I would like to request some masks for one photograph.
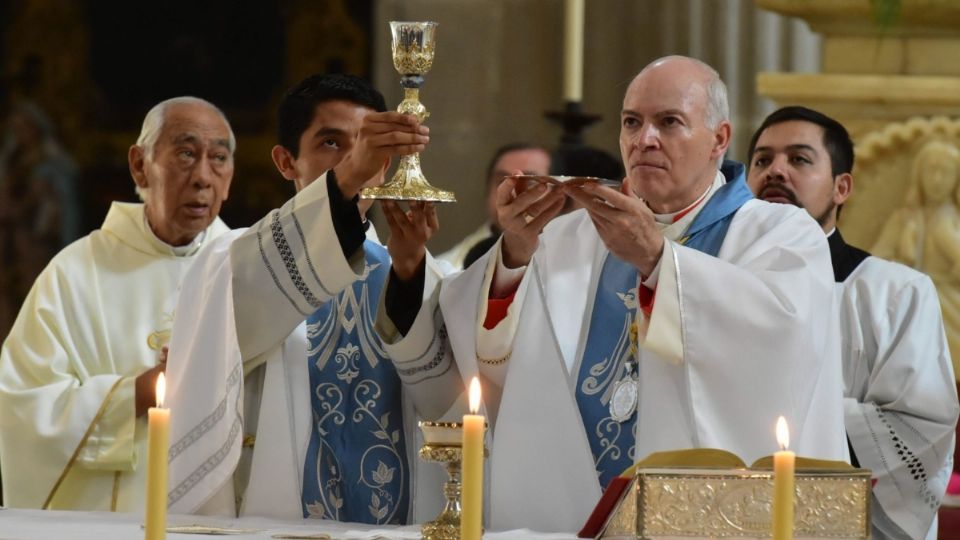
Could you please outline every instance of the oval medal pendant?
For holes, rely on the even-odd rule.
[[[621,423],[626,421],[632,416],[637,404],[638,394],[638,382],[630,376],[621,380],[615,384],[609,404],[609,410],[611,418],[615,421]]]

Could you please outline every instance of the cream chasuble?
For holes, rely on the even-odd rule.
[[[730,450],[748,462],[776,450],[773,427],[778,414],[787,416],[799,455],[833,459],[847,458],[842,421],[842,388],[838,340],[829,323],[836,320],[828,246],[817,224],[802,210],[750,200],[734,214],[716,258],[680,244],[680,232],[665,231],[669,238],[656,276],[656,300],[639,348],[638,406],[625,426],[636,434],[636,458],[661,450],[708,446]],[[541,235],[539,247],[526,271],[508,315],[498,326],[515,327],[506,356],[484,356],[497,348],[477,328],[482,320],[499,246],[462,274],[443,280],[438,297],[442,316],[427,317],[423,312],[435,313],[436,304],[425,304],[409,334],[392,344],[394,358],[450,356],[451,347],[458,373],[433,371],[420,376],[464,380],[492,369],[476,359],[498,362],[505,357],[502,393],[486,392],[484,401],[493,422],[489,482],[489,522],[492,529],[527,527],[547,531],[575,531],[581,527],[601,492],[597,468],[574,393],[581,362],[600,360],[582,357],[600,271],[608,253],[585,210],[555,219]],[[424,392],[414,394],[418,407],[427,407],[437,398]],[[740,173],[730,181],[744,182]],[[448,336],[449,346],[438,343]]]
[[[218,219],[189,246],[174,248],[157,239],[146,223],[142,204],[113,203],[101,229],[73,243],[55,256],[36,281],[0,354],[0,451],[5,504],[13,507],[142,512],[144,503],[146,418],[135,419],[134,378],[156,364],[161,347],[168,341],[181,280],[200,247],[229,229]]]

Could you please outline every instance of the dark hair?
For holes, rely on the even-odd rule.
[[[344,100],[381,112],[386,111],[385,98],[370,83],[363,79],[349,74],[319,74],[308,77],[285,93],[278,108],[278,143],[289,151],[294,157],[298,157],[300,137],[313,121],[316,105],[327,101]]]
[[[834,177],[852,171],[855,157],[853,143],[848,132],[842,124],[820,112],[801,106],[787,106],[779,109],[767,116],[751,138],[747,159],[748,165],[752,163],[752,158],[758,140],[763,131],[773,125],[790,121],[803,121],[815,124],[824,129],[823,142],[831,161],[831,172]]]
[[[506,154],[517,151],[532,150],[542,151],[549,156],[549,152],[542,146],[531,143],[519,142],[506,144],[498,148],[489,162],[486,173],[486,181],[489,182],[496,166],[497,162]]]

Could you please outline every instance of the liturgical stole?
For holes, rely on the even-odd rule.
[[[365,265],[362,277],[307,318],[308,355],[312,416],[312,432],[304,465],[302,500],[304,517],[376,524],[404,523],[408,514],[410,473],[406,452],[401,397],[401,382],[373,327],[379,297],[390,267],[390,259],[384,247],[368,240],[364,243]]]
[[[630,335],[634,312],[637,306],[638,269],[607,252],[598,282],[595,301],[589,325],[586,344],[581,360],[576,388],[576,399],[592,451],[601,487],[606,485],[637,460],[633,428],[636,418],[636,411],[621,423],[612,417],[609,406],[615,384],[625,377],[630,376],[628,364],[637,352],[632,347]],[[696,217],[679,243],[715,257],[721,247],[730,224],[737,210],[754,196],[746,185],[743,165],[727,161],[722,170],[726,178],[734,178],[719,188]]]

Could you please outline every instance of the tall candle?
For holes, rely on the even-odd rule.
[[[787,450],[789,443],[789,430],[785,418],[780,415],[776,427],[776,437],[781,450],[774,454],[774,493],[773,516],[773,540],[792,540],[793,536],[794,516],[795,456],[794,452]]]
[[[170,410],[163,407],[165,391],[165,379],[162,372],[158,377],[156,385],[156,393],[157,407],[153,407],[148,410],[148,440],[145,532],[146,540],[161,540],[165,538],[166,526],[169,434]]]
[[[567,101],[579,103],[582,99],[584,25],[584,0],[565,0],[564,7],[564,60],[563,83],[563,97]]]
[[[484,477],[483,470],[484,438],[485,420],[484,416],[476,414],[479,409],[481,395],[479,381],[475,376],[471,382],[469,392],[470,414],[463,416],[462,463],[461,528],[460,540],[480,540],[482,536],[483,492]]]

